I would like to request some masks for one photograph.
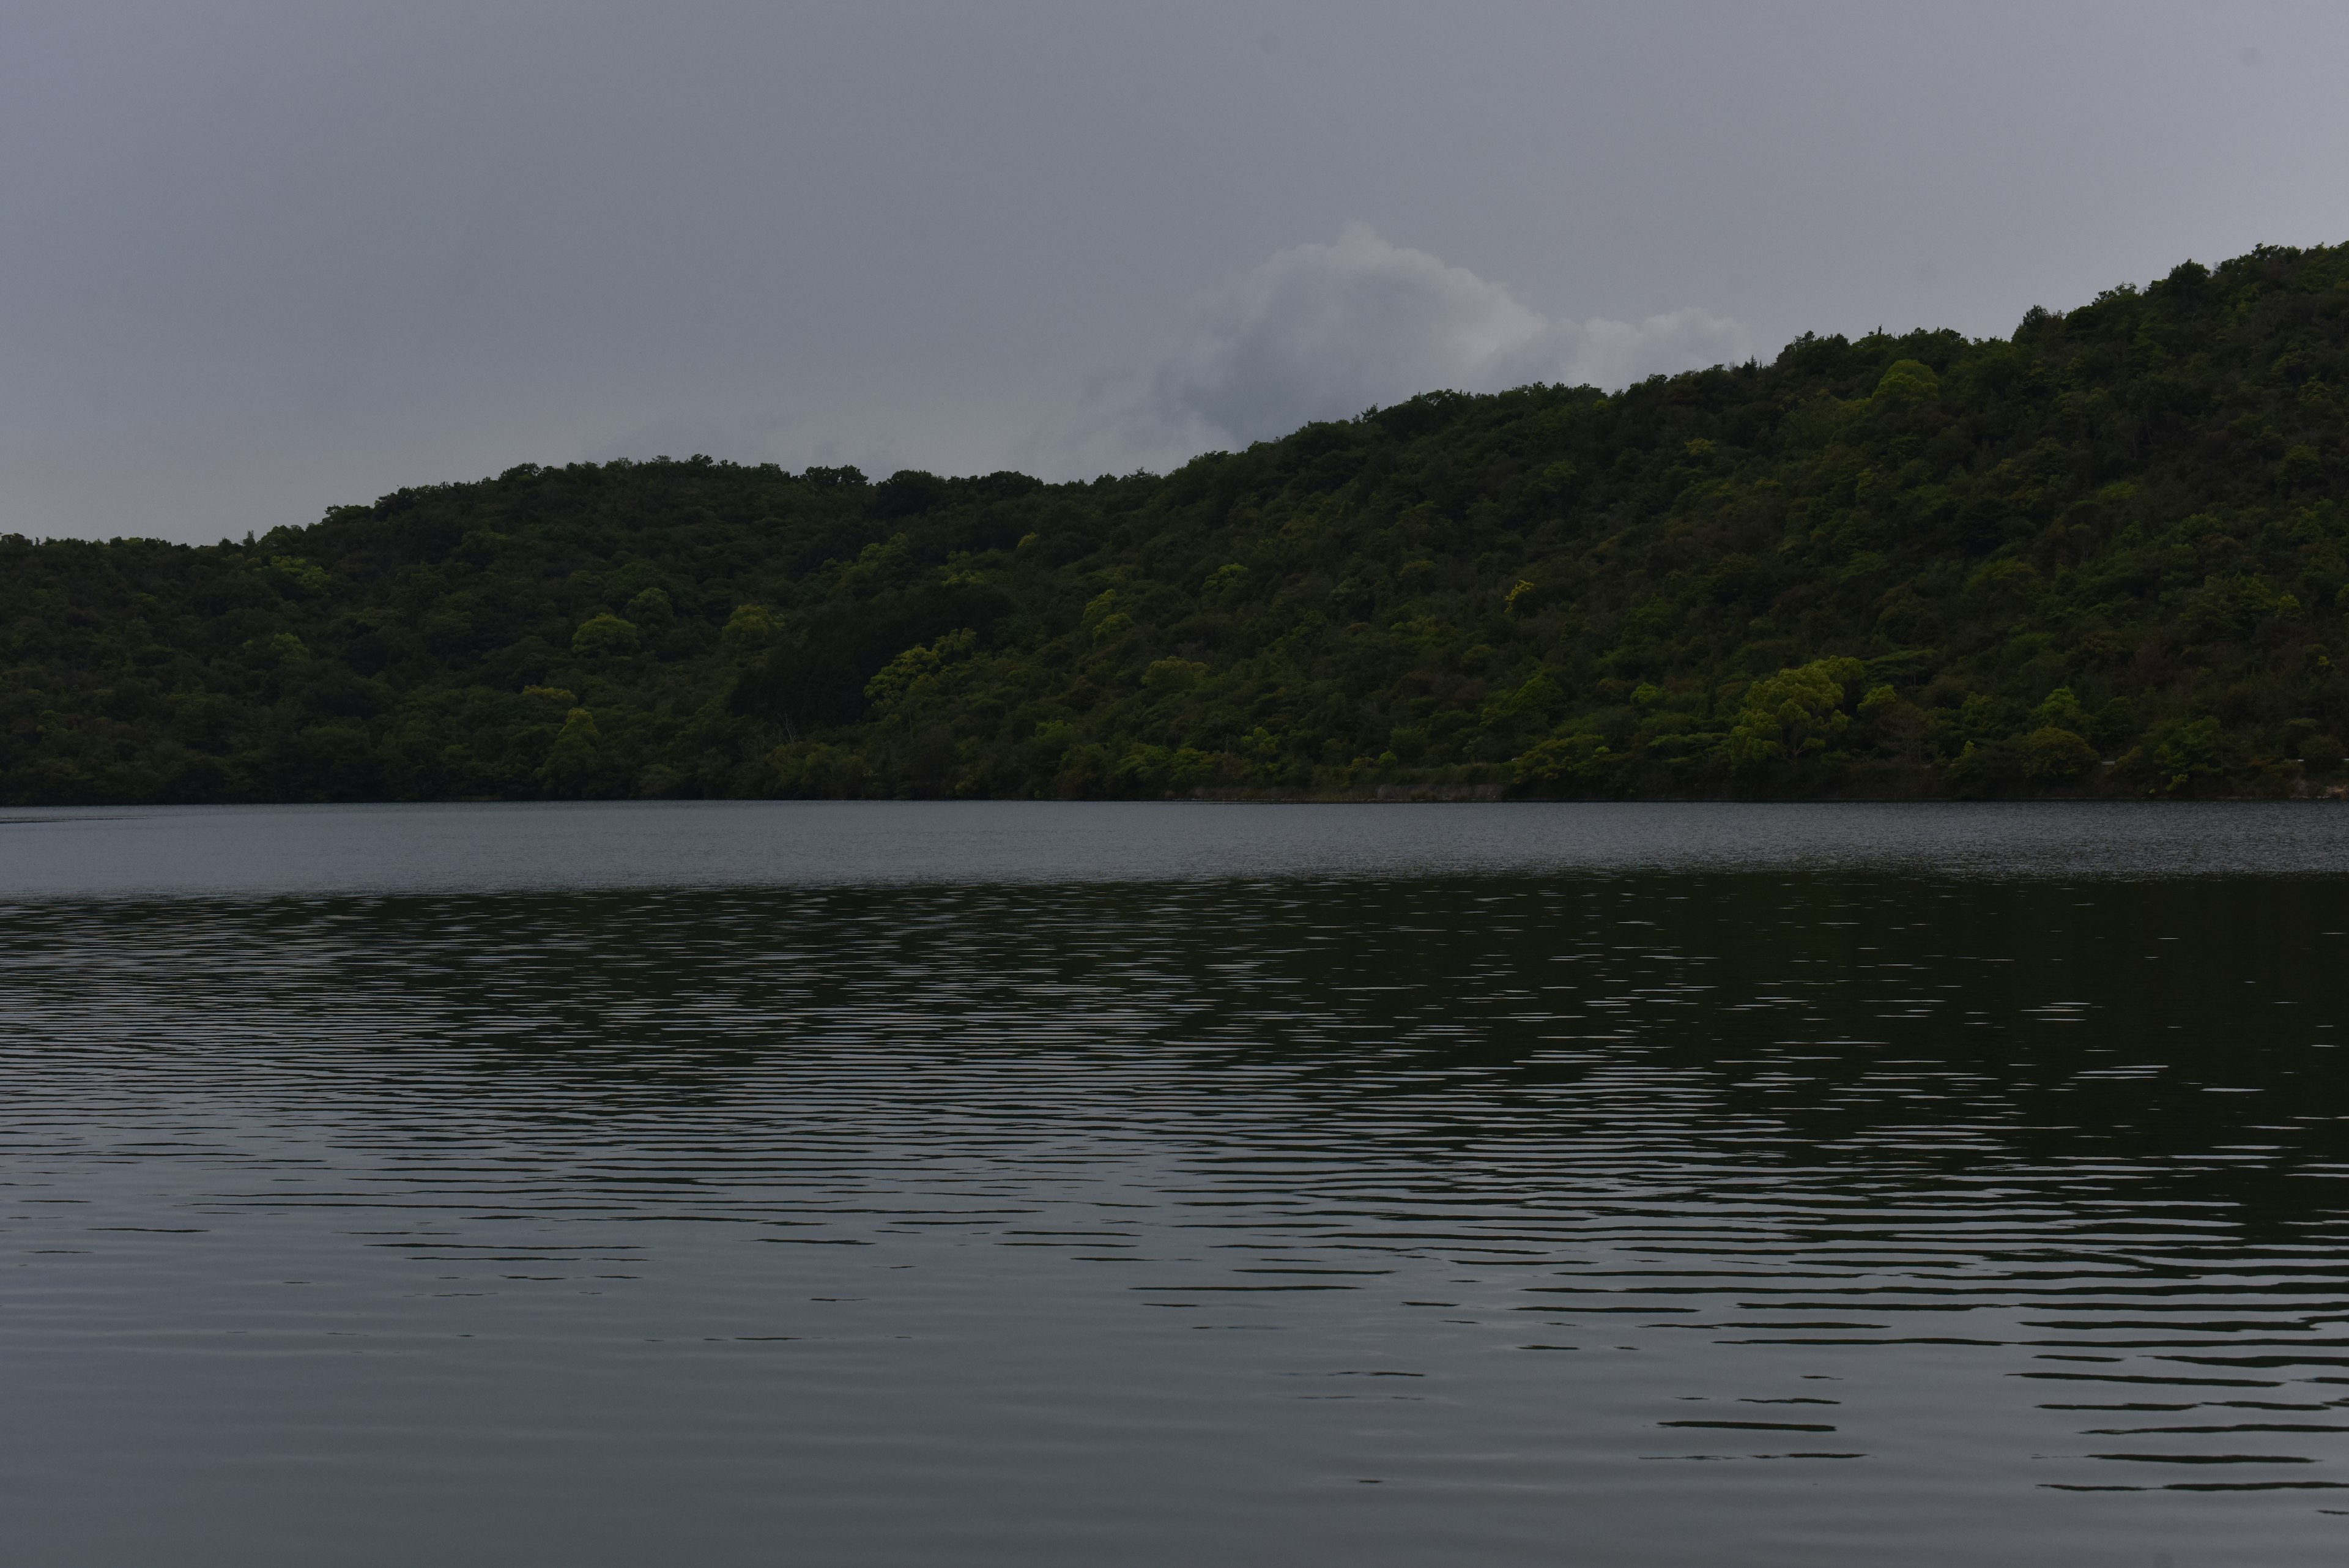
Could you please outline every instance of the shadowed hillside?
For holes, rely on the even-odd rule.
[[[492,481],[408,490],[234,545],[0,540],[0,794],[13,804],[654,795],[1133,795],[1472,793],[1602,796],[2311,794],[2338,784],[2349,720],[2349,247],[2265,250],[2023,320],[2012,339],[1971,341],[1952,332],[1800,338],[1775,361],[1653,379],[1619,394],[1544,386],[1479,398],[1442,391],[1174,472],[1051,486],[1009,472],[969,480],[685,461],[517,468]]]

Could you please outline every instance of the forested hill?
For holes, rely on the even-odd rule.
[[[1653,379],[1616,395],[1558,386],[1475,397],[1443,392],[1154,475],[1049,486],[1010,472],[967,480],[685,461],[519,468],[481,483],[411,489],[236,545],[0,540],[0,792],[13,804],[651,795],[1101,795],[1489,793],[1604,796],[2310,794],[2337,784],[2349,722],[2349,246],[2260,251],[2055,314],[2034,310],[2007,341],[1942,332],[1800,338],[1773,362]]]

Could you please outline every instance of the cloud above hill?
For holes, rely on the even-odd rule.
[[[1588,383],[1613,389],[1647,376],[1743,360],[1753,349],[1742,324],[1691,307],[1632,322],[1553,320],[1523,304],[1504,286],[1425,252],[1393,244],[1365,224],[1354,223],[1330,244],[1305,244],[1272,255],[1209,303],[1192,333],[1151,375],[1146,412],[1166,427],[1243,441],[1276,437],[1310,421],[1345,418],[1437,388],[1485,392],[1535,381]]]

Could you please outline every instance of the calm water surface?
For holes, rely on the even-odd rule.
[[[2349,1559],[2349,812],[2315,807],[1243,807],[870,805],[20,812],[0,826],[0,1531],[25,1563],[848,1563],[2330,1564]]]

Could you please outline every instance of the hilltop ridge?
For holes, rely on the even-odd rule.
[[[2335,790],[2348,732],[2349,246],[2264,249],[2025,318],[2008,339],[1942,332],[1798,338],[1772,361],[1654,379],[1618,393],[1543,385],[1483,397],[1440,391],[1154,475],[1067,483],[677,461],[519,467],[483,482],[413,488],[235,544],[0,539],[0,797],[14,803],[752,795],[1319,795],[1475,793],[1608,797],[2293,794]]]

